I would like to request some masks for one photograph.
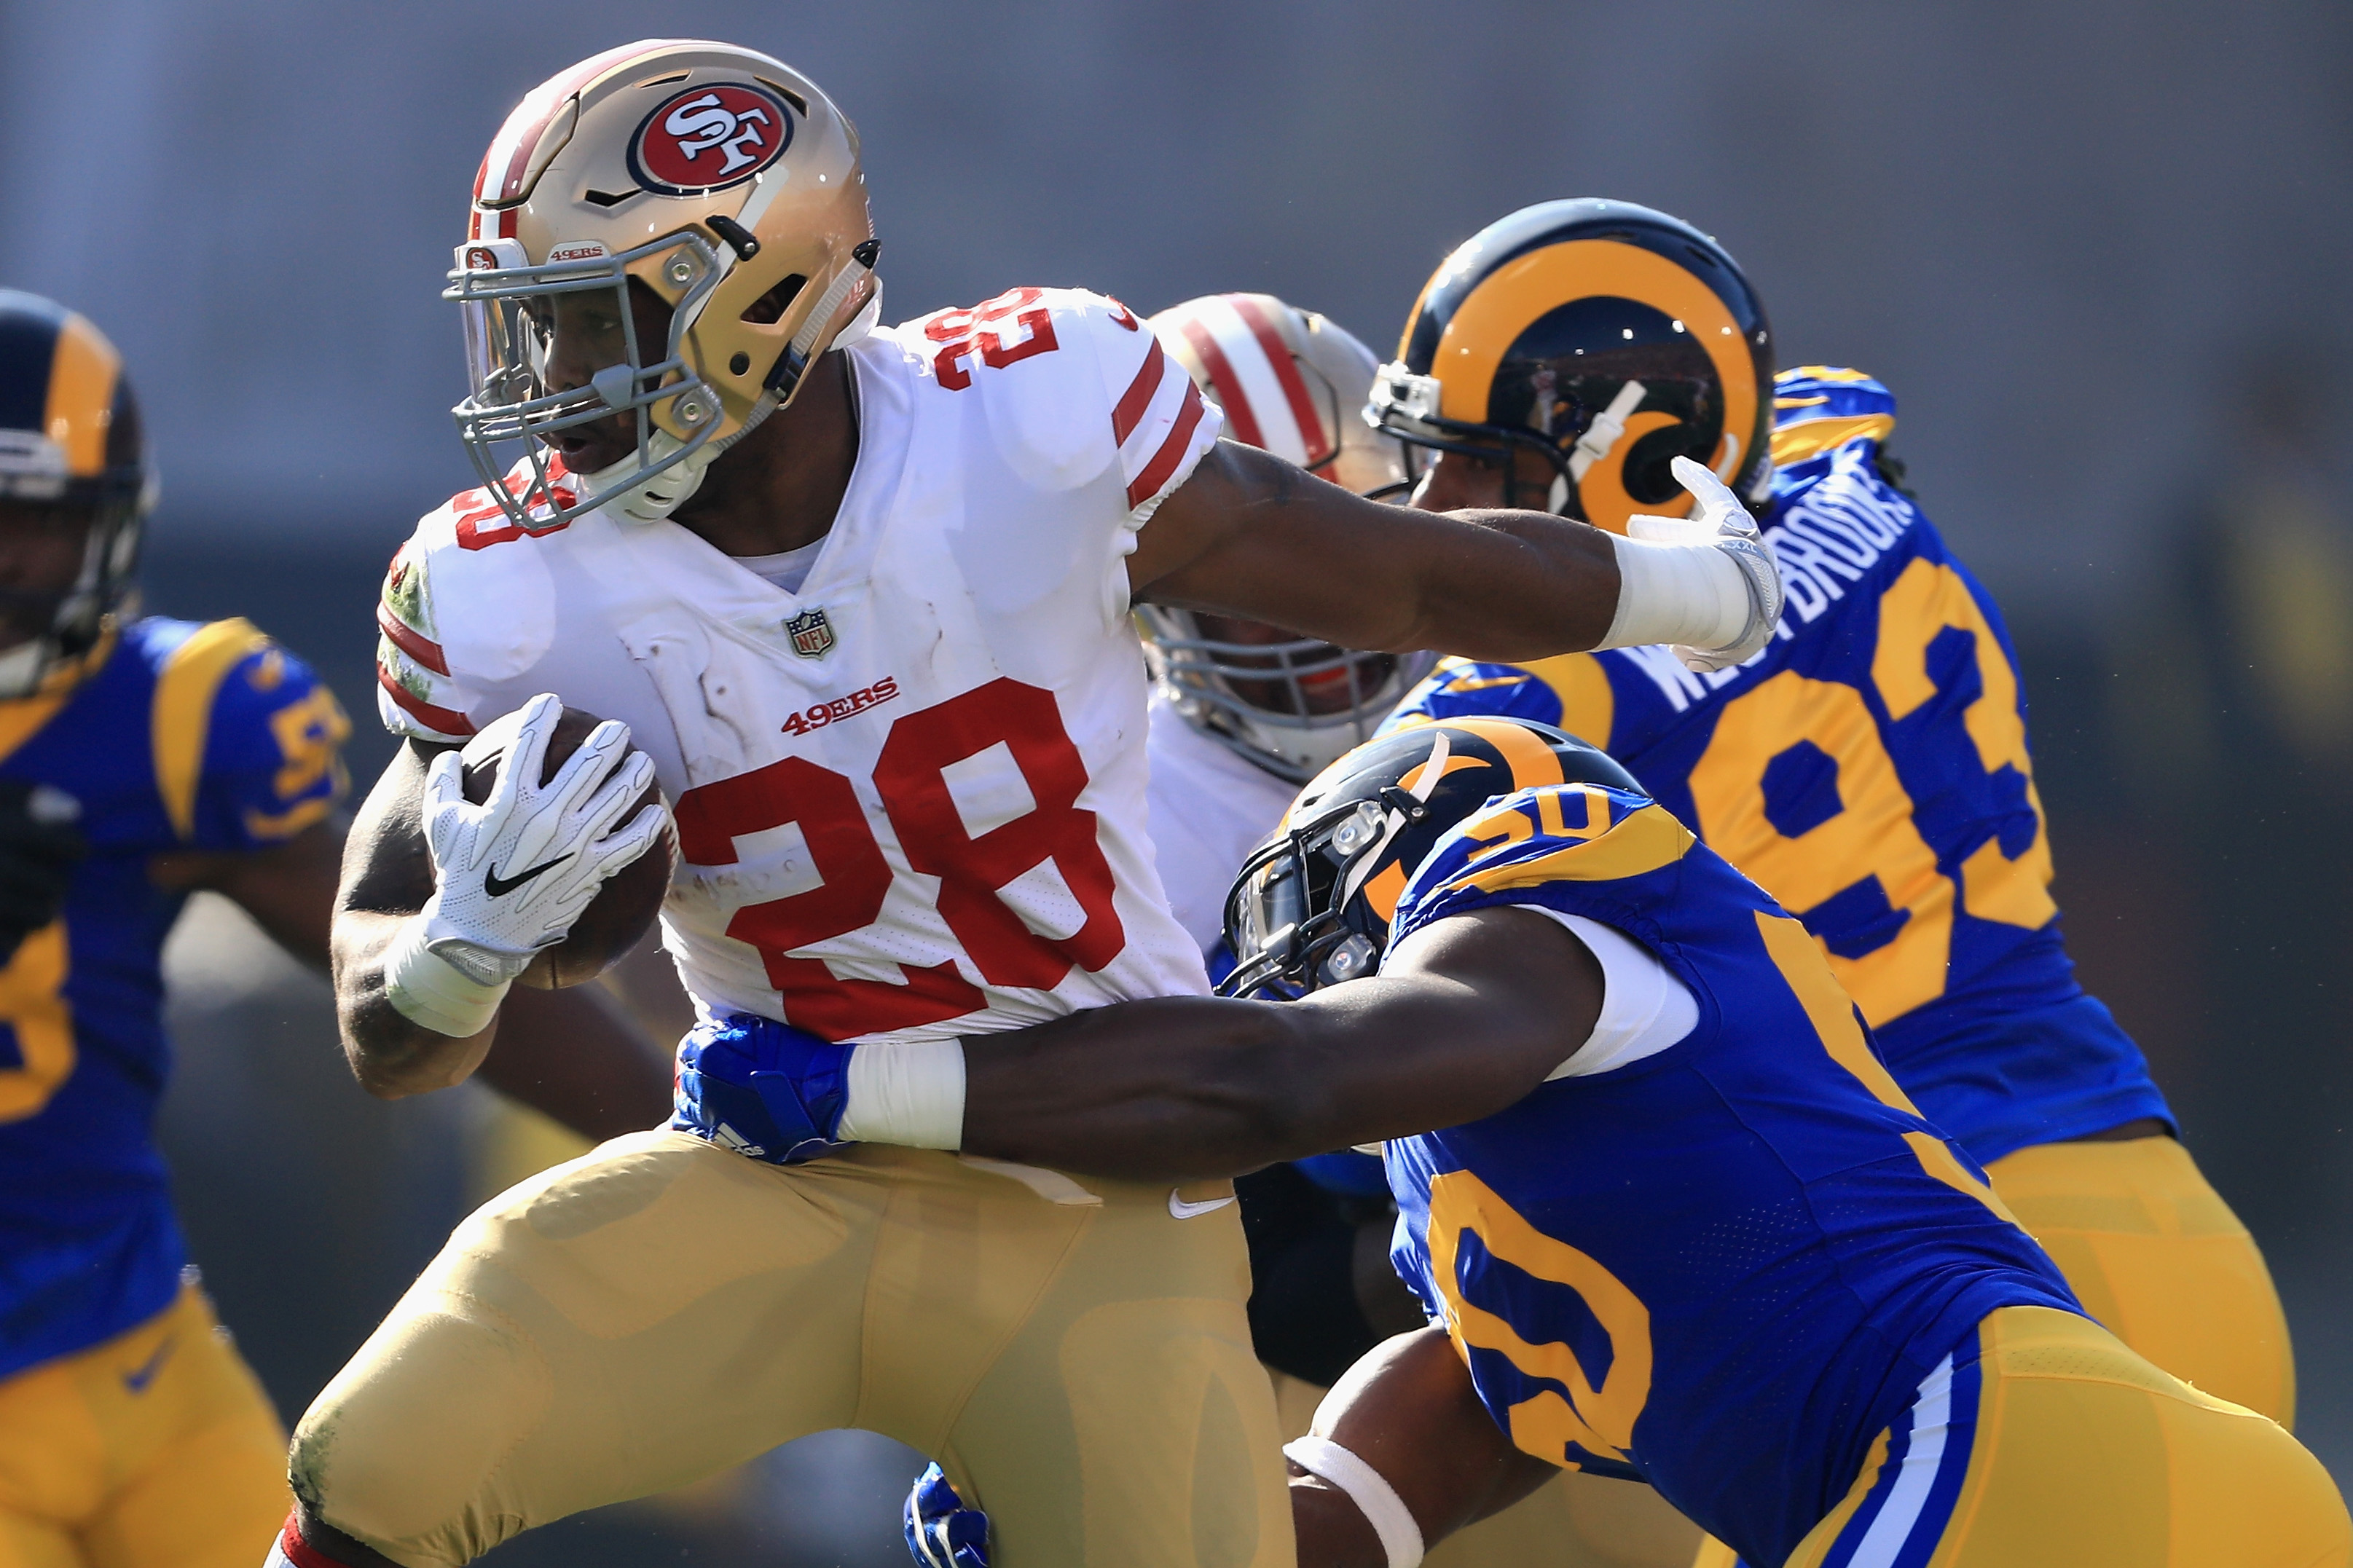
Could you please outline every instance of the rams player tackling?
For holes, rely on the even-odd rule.
[[[1222,422],[1133,314],[1102,295],[1034,288],[884,329],[855,132],[818,87],[777,60],[718,43],[641,43],[595,57],[530,93],[492,141],[450,286],[477,350],[477,388],[458,416],[487,483],[424,520],[388,584],[383,715],[409,742],[361,811],[335,931],[339,1005],[348,1048],[387,1083],[427,1089],[462,1077],[495,1036],[511,984],[600,880],[652,844],[663,823],[627,808],[649,772],[671,801],[682,865],[663,916],[667,942],[706,1020],[681,1050],[677,1118],[519,1186],[474,1215],[303,1419],[293,1444],[294,1512],[276,1552],[294,1563],[461,1563],[535,1523],[696,1479],[818,1427],[864,1425],[932,1453],[995,1511],[1008,1562],[1282,1564],[1290,1557],[1271,1403],[1243,1327],[1241,1245],[1230,1207],[1142,1184],[955,1157],[965,1036],[1060,1016],[1080,1005],[1205,990],[1198,951],[1166,909],[1143,822],[1145,680],[1128,608],[1147,599],[1279,623],[1340,646],[1532,658],[1581,647],[1672,643],[1703,668],[1745,658],[1778,618],[1779,586],[1747,523],[1644,544],[1527,511],[1433,516],[1376,505],[1218,437]],[[545,785],[465,802],[451,747],[519,708],[523,744],[554,719],[544,693],[614,721]],[[769,1058],[787,1024],[871,1047],[813,1117]],[[417,886],[420,842],[442,872]]]

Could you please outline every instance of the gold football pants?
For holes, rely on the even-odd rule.
[[[2256,1244],[2178,1141],[2159,1136],[2117,1142],[2070,1142],[2031,1146],[1998,1160],[1987,1169],[1997,1192],[2057,1264],[2088,1313],[2139,1355],[2202,1392],[2292,1426],[2295,1397],[2293,1358],[2283,1310]],[[1694,1568],[1727,1568],[1734,1557],[1712,1541],[1699,1553]]]
[[[588,1508],[683,1486],[817,1429],[855,1426],[886,1434],[938,1458],[966,1502],[988,1511],[997,1568],[1289,1568],[1294,1558],[1272,1396],[1249,1347],[1246,1253],[1233,1205],[1177,1219],[1166,1186],[1132,1186],[868,1143],[793,1168],[751,1161],[683,1132],[654,1131],[620,1138],[512,1188],[471,1216],[303,1418],[293,1444],[295,1487],[328,1523],[411,1568],[465,1563],[521,1531]]]
[[[1881,1432],[1851,1491],[1788,1558],[1788,1568],[2342,1568],[2353,1560],[2353,1522],[2325,1468],[2278,1425],[2253,1412],[2209,1395],[2160,1371],[2089,1320],[2052,1309],[2013,1306],[1993,1313],[1980,1325],[1974,1389],[1956,1374],[1947,1400],[1919,1424]]]
[[[171,1308],[112,1340],[21,1372],[0,1384],[0,1568],[254,1568],[267,1553],[288,1509],[282,1427],[259,1384],[218,1327],[202,1290],[190,1284]]]
[[[2074,1142],[2031,1146],[2004,1157],[1987,1168],[1998,1194],[2059,1266],[2086,1312],[2141,1355],[2186,1383],[2294,1428],[2295,1381],[2292,1352],[2281,1302],[2255,1243],[2178,1141],[2161,1136],[2121,1142]]]
[[[1646,1484],[1565,1471],[1520,1502],[1444,1539],[1428,1551],[1425,1568],[1686,1568],[1702,1536],[1700,1531]],[[1305,1434],[1326,1389],[1271,1368],[1285,1440]]]

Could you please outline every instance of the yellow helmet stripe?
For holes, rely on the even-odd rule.
[[[1440,340],[1430,372],[1442,384],[1440,412],[1447,417],[1477,424],[1488,421],[1487,397],[1502,357],[1522,331],[1546,313],[1574,300],[1598,296],[1627,298],[1654,307],[1683,321],[1710,358],[1725,390],[1725,430],[1746,442],[1758,413],[1750,346],[1727,306],[1704,281],[1661,255],[1620,240],[1573,240],[1539,248],[1514,259],[1474,288],[1457,309]]]
[[[1473,717],[1441,721],[1441,728],[1465,732],[1487,742],[1501,753],[1511,771],[1514,789],[1565,783],[1560,759],[1547,743],[1533,731],[1508,720]]]
[[[52,363],[43,424],[49,439],[66,453],[69,473],[75,478],[95,477],[104,471],[107,440],[121,360],[113,347],[83,316],[69,315],[58,333]]]

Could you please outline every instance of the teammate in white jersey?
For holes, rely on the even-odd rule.
[[[1105,1001],[1204,990],[1199,952],[1166,908],[1145,823],[1145,679],[1129,606],[1144,599],[1274,621],[1342,646],[1521,658],[1604,643],[1673,642],[1707,668],[1746,657],[1775,625],[1779,584],[1744,521],[1641,544],[1529,512],[1430,515],[1374,504],[1218,436],[1222,422],[1133,314],[1100,295],[1026,289],[884,331],[855,132],[813,83],[771,58],[714,43],[648,42],[607,52],[535,89],[493,140],[449,293],[468,312],[477,389],[457,413],[487,484],[427,517],[396,562],[382,614],[385,717],[409,740],[362,810],[335,933],[345,1044],[380,1089],[425,1090],[463,1078],[488,1046],[510,980],[664,824],[630,805],[651,775],[672,801],[682,858],[663,927],[704,1021],[681,1047],[678,1117],[521,1184],[472,1216],[300,1425],[281,1559],[300,1564],[454,1564],[563,1514],[688,1482],[814,1429],[859,1425],[930,1452],[994,1516],[1004,1563],[1286,1564],[1292,1556],[1271,1397],[1248,1349],[1240,1228],[1218,1193],[1126,1185],[956,1158],[964,1037]],[[825,1039],[887,1045],[824,1094],[769,1065],[786,1020]],[[512,751],[487,803],[464,801],[454,746],[502,717]],[[544,693],[610,719],[543,786],[534,782],[556,706]]]

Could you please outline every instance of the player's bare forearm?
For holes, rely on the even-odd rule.
[[[289,953],[311,967],[325,971],[330,965],[331,931],[343,840],[342,824],[330,819],[314,824],[280,845],[245,852],[175,851],[153,858],[149,876],[157,886],[174,891],[210,890],[231,899]]]
[[[1220,441],[1141,531],[1127,570],[1135,599],[1249,616],[1355,649],[1398,651],[1430,649],[1482,658],[1521,660],[1593,647],[1608,634],[1618,607],[1620,577],[1610,536],[1586,524],[1532,511],[1503,510],[1431,513],[1367,501],[1257,449]]]
[[[509,993],[500,1010],[495,1044],[480,1065],[482,1080],[586,1136],[598,1141],[656,1125],[670,1115],[672,1085],[670,1059],[599,987],[586,984],[550,991],[519,985]]]
[[[404,744],[359,808],[345,844],[331,935],[332,968],[343,1047],[354,1074],[369,1092],[382,1098],[400,1098],[461,1083],[480,1065],[496,1035],[496,1020],[477,1035],[457,1039],[416,1024],[395,1008],[385,992],[384,957],[403,921],[421,910],[433,892],[433,869],[421,828],[422,786],[430,752],[410,742]]]
[[[1347,1449],[1383,1475],[1411,1513],[1428,1545],[1518,1500],[1560,1472],[1556,1467],[1516,1449],[1480,1401],[1467,1370],[1442,1329],[1433,1327],[1397,1336],[1370,1351],[1347,1372],[1318,1407],[1311,1430]],[[1293,1465],[1290,1489],[1300,1568],[1384,1568],[1388,1559],[1370,1524],[1348,1494]]]
[[[1501,908],[1441,921],[1401,943],[1382,974],[1285,1004],[1170,997],[1117,1005],[1008,1034],[966,1037],[965,1152],[1133,1181],[1233,1176],[1274,1162],[1466,1122],[1502,1110],[1528,1092],[1589,1033],[1602,998],[1599,969],[1584,947],[1540,914]]]

